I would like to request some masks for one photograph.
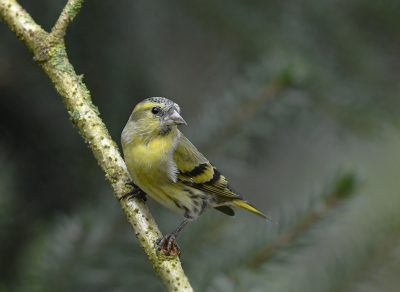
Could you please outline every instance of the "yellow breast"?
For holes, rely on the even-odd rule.
[[[136,184],[144,191],[159,201],[159,199],[155,197],[160,195],[153,187],[161,188],[166,187],[166,185],[176,182],[176,177],[177,169],[173,157],[173,152],[175,147],[174,140],[175,142],[174,135],[177,131],[172,131],[167,135],[160,135],[149,140],[144,137],[132,132],[123,136],[122,143],[125,160],[129,173]]]
[[[172,168],[176,168],[172,159],[172,155],[173,147],[169,141],[165,141],[158,139],[145,144],[128,145],[123,147],[125,159],[130,174],[137,184],[144,178],[148,178],[159,182],[172,179],[171,174]]]

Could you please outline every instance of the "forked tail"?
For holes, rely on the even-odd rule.
[[[278,223],[273,220],[269,218],[261,212],[254,207],[248,203],[244,201],[240,200],[235,200],[231,202],[237,206],[243,208],[256,214],[272,222],[276,223]]]

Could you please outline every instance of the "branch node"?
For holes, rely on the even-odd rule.
[[[37,51],[38,52],[34,52],[34,55],[33,60],[38,63],[41,63],[49,61],[51,58],[49,54],[50,50],[50,47],[47,45],[43,45],[45,46],[41,46]]]

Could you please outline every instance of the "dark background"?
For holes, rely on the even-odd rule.
[[[92,0],[84,3],[80,13],[68,27],[66,39],[67,52],[77,74],[84,74],[84,80],[114,140],[120,143],[120,134],[134,106],[143,99],[153,96],[164,96],[178,103],[188,124],[180,129],[250,202],[280,224],[265,222],[251,213],[239,210],[234,220],[211,210],[183,230],[178,239],[182,252],[183,267],[196,291],[316,291],[398,291],[400,266],[400,138],[398,127],[400,80],[400,2],[387,0],[317,1],[274,1],[240,0],[170,1],[156,0],[114,1]],[[32,55],[5,24],[0,23],[0,291],[161,291],[162,286],[136,239],[91,152],[69,120],[69,115],[47,76],[32,59]],[[18,1],[45,30],[50,31],[66,2],[59,0]],[[148,206],[164,234],[171,231],[182,221],[180,217],[149,199]]]

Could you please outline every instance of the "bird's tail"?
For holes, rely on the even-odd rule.
[[[244,201],[240,200],[235,200],[231,202],[236,206],[243,208],[256,214],[272,222],[276,223],[275,221],[269,218],[260,211],[258,210],[254,207],[248,203]]]

